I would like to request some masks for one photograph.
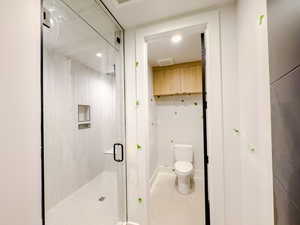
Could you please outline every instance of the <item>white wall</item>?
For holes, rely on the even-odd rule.
[[[75,60],[66,57],[52,50],[48,50],[44,49],[44,81],[45,145],[45,172],[46,208],[49,209],[95,177],[104,170],[104,152],[112,148],[116,135],[114,131],[115,124],[114,99],[114,90],[115,80],[113,76],[104,74],[94,70],[86,66]],[[87,129],[78,129],[78,104],[90,105],[91,127]]]
[[[240,196],[241,182],[241,177],[239,172],[241,167],[239,152],[239,137],[234,131],[234,129],[239,129],[239,101],[237,85],[237,70],[236,21],[236,9],[234,4],[225,6],[218,10],[220,17],[220,27],[215,29],[220,29],[221,47],[222,98],[223,111],[215,112],[219,115],[222,115],[223,134],[221,135],[224,141],[223,149],[217,148],[216,155],[218,151],[224,151],[224,170],[221,171],[224,176],[224,187],[219,187],[225,194],[225,202],[215,207],[221,207],[212,213],[214,224],[241,225],[239,217],[241,202]],[[143,180],[147,176],[140,171],[144,169],[144,165],[141,162],[143,152],[136,151],[135,145],[138,141],[143,141],[143,137],[139,137],[137,126],[138,115],[145,114],[145,111],[135,105],[135,100],[142,96],[139,90],[134,92],[132,91],[137,89],[137,82],[145,80],[139,67],[135,67],[135,60],[136,52],[145,51],[144,47],[135,43],[136,32],[144,31],[146,33],[161,32],[186,26],[188,24],[196,24],[206,20],[209,16],[210,11],[202,11],[193,15],[169,20],[132,30],[126,32],[126,63],[127,117],[127,136],[128,158],[128,195],[129,201],[128,205],[129,211],[129,220],[144,224],[145,212],[145,205],[138,203],[136,198],[140,195],[143,195]],[[217,201],[223,200],[219,198],[222,193],[219,191],[215,197]],[[139,55],[138,60],[143,60]],[[220,38],[217,35],[214,40]],[[137,110],[141,110],[139,114],[137,114]],[[212,85],[210,90],[213,91],[213,85]],[[220,63],[217,59],[215,63]],[[216,67],[211,69],[215,71]],[[141,102],[142,107],[144,102]],[[219,185],[212,185],[215,187]],[[218,167],[219,165],[213,166]]]
[[[239,129],[240,126],[239,121],[239,102],[237,64],[237,31],[236,27],[237,23],[236,12],[236,8],[235,4],[230,6],[226,7],[220,12],[221,30],[222,61],[222,65],[223,113],[224,144],[224,172],[225,180],[224,178],[225,192],[225,225],[240,225],[241,223],[240,207],[241,203],[241,159],[239,139],[239,135],[234,131]]]
[[[23,1],[10,0],[1,2],[0,16],[1,36],[0,46],[1,50],[0,55],[0,100],[1,104],[0,109],[1,124],[0,137],[0,175],[1,179],[0,196],[1,201],[0,208],[0,224],[21,225],[41,225],[41,182],[40,119],[40,7],[40,1],[33,0]]]
[[[240,120],[241,126],[240,130],[241,136],[242,176],[242,225],[274,225],[273,212],[273,196],[272,173],[271,133],[269,72],[268,53],[267,23],[266,12],[266,0],[239,0],[237,9],[238,15],[237,19],[238,23],[238,67],[240,95]],[[265,17],[260,25],[260,18],[261,14]]]
[[[194,158],[194,168],[196,172],[196,176],[204,180],[203,175],[203,166],[204,158],[203,153],[204,149],[203,144],[203,129],[202,106],[202,96],[198,94],[199,95],[163,96],[155,99],[156,122],[155,120],[156,127],[158,159],[158,165],[171,168],[174,168],[174,155],[173,148],[174,144],[190,144],[193,146]],[[152,149],[150,149],[150,156],[152,153]]]

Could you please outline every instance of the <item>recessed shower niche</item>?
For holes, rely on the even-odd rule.
[[[78,129],[84,129],[89,128],[91,127],[90,120],[91,115],[90,114],[90,105],[78,105]]]

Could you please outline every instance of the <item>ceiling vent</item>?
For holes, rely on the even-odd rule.
[[[164,58],[166,59],[161,59],[157,61],[158,65],[161,66],[169,66],[174,64],[174,62],[173,58]]]

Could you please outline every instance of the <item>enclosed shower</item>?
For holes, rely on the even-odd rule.
[[[124,147],[125,126],[124,113],[123,31],[102,5],[100,1],[88,0],[84,1],[76,0],[44,0],[42,24],[43,58],[42,62],[43,74],[43,179],[43,189],[44,221],[46,225],[114,225],[124,223],[126,219],[126,157]]]

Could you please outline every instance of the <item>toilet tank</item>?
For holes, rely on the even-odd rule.
[[[174,152],[174,157],[175,161],[183,161],[192,162],[193,160],[193,152],[192,145],[176,144],[173,146]]]

